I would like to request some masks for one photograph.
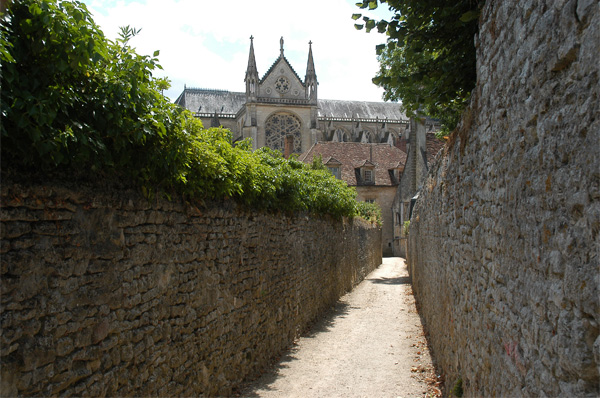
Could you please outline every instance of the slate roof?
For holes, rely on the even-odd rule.
[[[358,119],[376,119],[383,120],[387,119],[394,120],[404,120],[408,121],[409,118],[402,112],[398,103],[377,102],[357,101],[331,100],[321,99],[318,101],[319,105],[318,114],[319,118],[325,117],[340,118],[350,118],[354,117]]]
[[[399,183],[392,178],[389,172],[390,169],[403,168],[406,162],[407,155],[396,147],[391,146],[388,144],[375,144],[348,142],[317,142],[305,153],[298,158],[305,163],[310,163],[315,156],[321,155],[323,164],[332,163],[336,161],[341,164],[341,178],[351,186],[364,185],[374,185],[372,184],[363,184],[357,180],[355,169],[371,163],[375,166],[375,186],[393,186]]]
[[[232,92],[224,90],[218,90],[194,88],[188,88],[186,87],[182,93],[177,99],[175,103],[195,113],[209,113],[230,114],[235,115],[242,108],[246,100],[245,92]]]
[[[351,118],[375,120],[377,118],[382,121],[386,119],[393,120],[409,120],[406,116],[400,109],[400,105],[395,103],[357,101],[327,100],[323,99],[318,100],[318,114],[319,118],[328,118],[351,119]],[[229,114],[235,116],[244,105],[246,100],[244,92],[232,92],[225,90],[218,90],[186,87],[177,99],[175,103],[195,113],[203,113],[212,114],[216,112],[220,115]]]

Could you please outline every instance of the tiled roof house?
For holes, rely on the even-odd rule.
[[[397,147],[386,144],[378,144],[347,142],[317,142],[305,153],[298,158],[305,163],[311,163],[315,157],[321,157],[322,162],[336,177],[346,181],[348,185],[356,187],[358,200],[378,203],[381,208],[383,225],[382,230],[383,255],[392,255],[393,233],[392,205],[398,185],[401,179],[406,161],[407,155]]]

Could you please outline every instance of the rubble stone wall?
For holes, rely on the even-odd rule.
[[[180,200],[147,200],[130,191],[111,190],[102,192],[76,186],[44,185],[20,186],[3,181],[1,201],[1,357],[1,396],[177,396],[228,395],[243,378],[258,371],[290,344],[300,331],[381,263],[381,228],[359,221],[248,211],[229,201],[194,205]]]
[[[457,138],[438,157],[423,188],[411,220],[409,242],[409,265],[414,287],[438,365],[445,372],[448,390],[461,384],[466,396],[600,396],[599,288],[600,284],[600,145],[599,94],[600,14],[597,0],[525,1],[487,1],[480,18],[480,34],[476,39],[478,80],[471,106],[465,113]]]

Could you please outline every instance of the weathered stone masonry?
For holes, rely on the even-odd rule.
[[[2,238],[1,255],[1,395],[68,396],[175,396],[226,395],[248,374],[259,370],[290,343],[299,332],[381,262],[381,229],[360,222],[246,211],[229,202],[196,206],[179,201],[148,201],[129,191],[101,191],[53,185],[19,186],[3,182],[1,216]]]
[[[478,38],[477,90],[456,142],[437,161],[423,189],[411,221],[409,256],[412,279],[437,362],[445,373],[448,388],[461,379],[466,396],[598,396],[600,379],[599,233],[600,227],[600,146],[599,93],[600,15],[597,1],[487,1],[481,16],[481,32]]]

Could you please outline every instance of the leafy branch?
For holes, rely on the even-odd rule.
[[[478,18],[483,1],[473,0],[446,1],[442,0],[364,0],[356,4],[359,8],[373,10],[382,5],[387,5],[394,15],[389,21],[372,19],[359,13],[352,14],[352,18],[356,21],[362,18],[363,23],[356,23],[355,27],[370,32],[376,28],[378,33],[386,33],[387,43],[377,46],[380,70],[373,79],[374,83],[385,89],[384,99],[394,101],[401,101],[405,110],[409,116],[415,116],[419,112],[440,120],[447,131],[453,129],[459,121],[461,112],[466,106],[476,82],[474,38],[478,30]]]

